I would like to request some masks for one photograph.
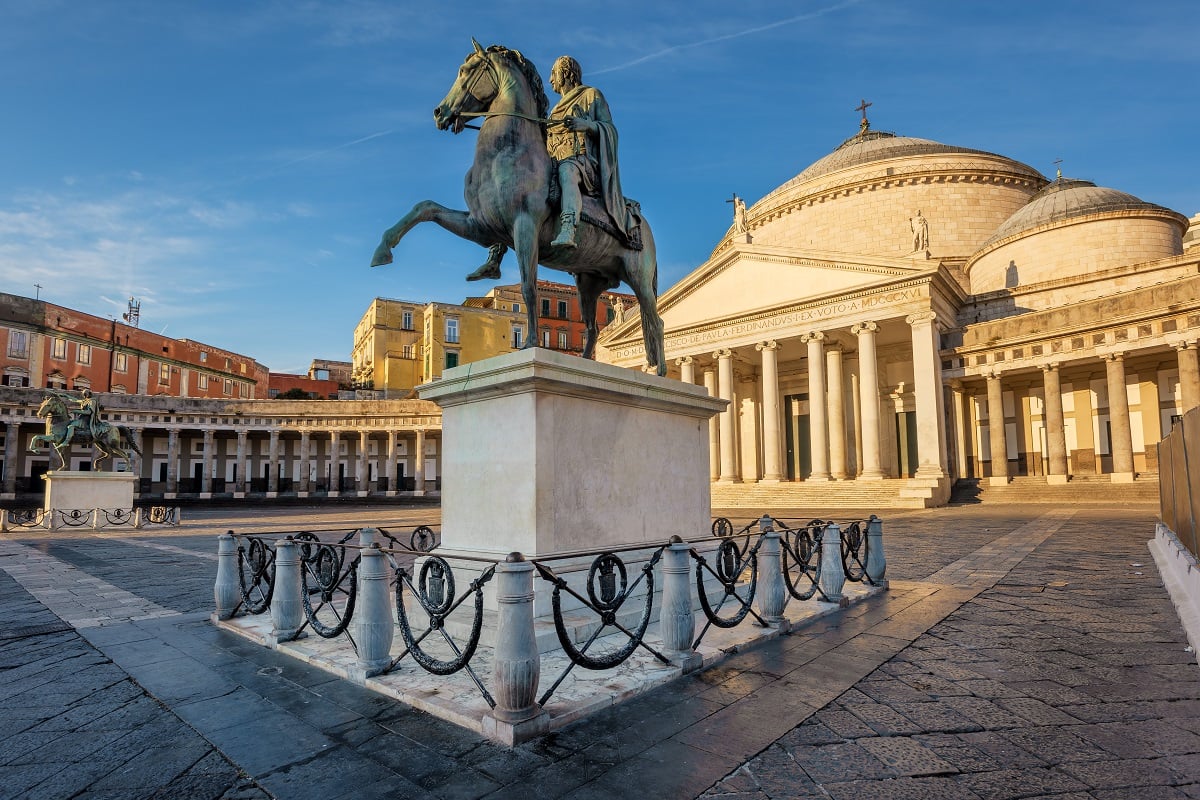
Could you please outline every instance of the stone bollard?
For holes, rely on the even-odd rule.
[[[143,509],[139,507],[134,510],[134,518],[133,527],[140,530],[143,526]]]
[[[377,544],[372,544],[369,548],[362,550],[358,573],[358,597],[353,619],[350,624],[358,648],[358,662],[353,677],[361,681],[379,674],[391,664],[390,654],[394,633],[393,603],[389,582],[389,567],[387,559]]]
[[[841,534],[840,527],[835,523],[830,522],[825,528],[822,538],[822,553],[819,583],[820,588],[830,602],[834,602],[844,607],[848,605],[848,599],[844,597],[843,592],[845,581],[844,568],[841,559]]]
[[[690,546],[677,536],[672,536],[670,542],[663,552],[661,571],[663,584],[659,628],[664,654],[673,663],[681,668],[684,675],[702,666],[703,658],[692,646],[695,629],[691,574]]]
[[[275,544],[275,576],[270,608],[275,643],[294,640],[303,636],[300,631],[306,620],[303,606],[301,574],[302,567],[299,548],[290,537]]]
[[[885,579],[886,569],[886,563],[883,539],[882,522],[876,515],[872,514],[868,522],[867,533],[867,559],[865,567],[867,576],[873,584],[888,587]]]
[[[214,591],[217,619],[228,619],[233,616],[242,599],[237,571],[238,553],[235,539],[231,531],[219,536],[217,574]]]
[[[762,544],[758,553],[758,570],[757,603],[760,616],[769,624],[785,632],[790,630],[790,622],[783,615],[788,597],[782,571],[782,558],[780,534],[773,531],[772,520],[765,514],[760,520],[759,525],[762,536]]]
[[[540,658],[537,648],[533,621],[534,567],[518,552],[512,552],[496,566],[496,595],[498,614],[492,680],[496,707],[482,719],[484,735],[511,746],[547,732],[549,717],[537,702],[536,697],[540,675]]]

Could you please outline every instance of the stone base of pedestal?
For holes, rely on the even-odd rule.
[[[1047,485],[1065,485],[1069,482],[1069,477],[1065,475],[1046,475],[1046,481]]]
[[[1133,483],[1135,479],[1135,473],[1131,472],[1121,472],[1119,473],[1115,472],[1110,474],[1110,479],[1112,483]]]
[[[993,476],[988,479],[988,485],[993,486],[1007,486],[1010,482],[1008,476]]]
[[[43,508],[48,512],[65,512],[97,509],[130,511],[133,507],[134,493],[137,477],[132,473],[117,473],[74,471],[50,471],[45,474],[46,490]],[[57,519],[56,515],[51,514],[52,519]]]

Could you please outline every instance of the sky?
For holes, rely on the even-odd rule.
[[[1200,211],[1200,46],[1200,3],[1190,0],[1007,2],[940,0],[610,0],[604,3],[510,1],[129,0],[0,0],[0,290],[119,319],[131,294],[141,301],[141,328],[241,352],[280,372],[305,372],[312,358],[349,359],[355,325],[375,297],[456,303],[495,284],[464,282],[486,252],[432,225],[419,226],[399,244],[392,266],[367,267],[383,230],[424,198],[462,209],[462,180],[473,158],[474,134],[437,131],[431,117],[475,39],[523,51],[547,81],[554,58],[570,53],[609,102],[618,131],[623,192],[640,202],[658,243],[660,293],[704,262],[730,225],[732,192],[754,202],[856,133],[862,98],[874,129],[999,153],[1053,175],[1057,158],[1065,175],[1116,188],[1191,216]],[[509,255],[501,283],[519,281],[515,259]],[[541,278],[571,282],[568,275],[543,268]]]

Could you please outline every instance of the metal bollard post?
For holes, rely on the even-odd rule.
[[[702,666],[703,657],[692,648],[692,642],[695,635],[695,624],[691,584],[690,546],[677,536],[672,536],[669,544],[663,552],[661,563],[663,586],[659,629],[665,656],[682,669],[684,675]]]
[[[389,571],[387,559],[375,543],[370,548],[362,550],[358,573],[358,606],[351,624],[358,647],[358,658],[356,678],[363,679],[380,674],[391,662],[390,652],[394,634],[393,604],[389,583]]]
[[[510,745],[538,736],[548,730],[548,715],[535,700],[540,676],[540,662],[533,622],[534,568],[520,552],[512,552],[496,568],[496,596],[499,609],[493,667],[493,691],[497,706],[482,720],[485,735]]]
[[[301,572],[301,560],[298,546],[290,537],[276,543],[274,564],[275,574],[270,609],[275,643],[293,640],[301,636],[300,631],[306,620],[303,608]]]
[[[785,588],[782,570],[782,554],[779,534],[773,531],[772,520],[765,514],[760,520],[759,525],[763,541],[758,553],[759,565],[757,598],[759,613],[767,623],[785,632],[790,629],[790,622],[783,615],[788,596]]]
[[[218,561],[216,581],[214,587],[214,596],[216,608],[217,619],[228,619],[232,617],[240,603],[241,595],[237,573],[237,562],[238,556],[235,538],[230,531],[218,538]]]
[[[819,583],[821,590],[826,596],[830,602],[835,602],[843,606],[848,605],[848,601],[843,595],[843,589],[845,582],[844,568],[841,559],[841,534],[840,527],[835,523],[829,523],[824,530],[822,540],[822,553]]]
[[[876,515],[872,514],[868,522],[867,535],[867,559],[865,567],[867,576],[873,584],[887,586],[887,582],[884,578],[886,573],[886,562],[883,541],[882,521]]]

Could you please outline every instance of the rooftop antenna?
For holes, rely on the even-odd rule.
[[[136,328],[139,327],[140,315],[140,302],[131,296],[128,302],[128,311],[122,315],[123,320],[129,325]]]
[[[1058,158],[1053,161],[1056,166],[1056,179],[1062,179],[1062,172],[1060,166],[1064,159]]]

